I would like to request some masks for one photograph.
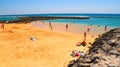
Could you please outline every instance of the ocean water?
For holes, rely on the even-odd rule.
[[[111,26],[120,27],[120,19],[116,19],[106,18],[92,18],[88,19],[63,19],[49,20],[45,20],[48,22],[54,22],[67,23],[71,23],[82,24],[86,24],[89,25],[87,24],[97,25],[106,26],[104,25]]]
[[[0,16],[0,21],[7,21],[16,20],[20,17],[18,16]]]
[[[116,27],[120,27],[120,14],[24,14],[22,15],[8,15],[0,16],[0,20],[6,20],[10,21],[11,20],[15,20],[19,18],[19,16],[88,16],[91,18],[89,19],[61,19],[49,20],[45,20],[45,21],[49,22],[53,22],[57,23],[55,22],[64,23],[70,23],[83,24],[87,24],[98,25],[105,26],[106,25]]]

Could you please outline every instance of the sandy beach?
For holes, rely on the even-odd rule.
[[[68,63],[71,60],[76,59],[78,59],[71,56],[70,55],[73,50],[77,50],[87,52],[89,48],[87,47],[91,45],[88,44],[90,41],[91,43],[94,42],[94,41],[97,36],[99,31],[99,34],[103,32],[103,28],[98,29],[98,27],[90,27],[92,28],[94,32],[93,33],[91,29],[91,33],[88,35],[87,36],[86,42],[87,42],[87,46],[83,47],[84,46],[76,46],[77,41],[78,42],[82,42],[83,40],[83,32],[81,31],[87,30],[85,29],[89,26],[80,25],[82,26],[77,26],[73,24],[71,24],[69,25],[69,29],[67,32],[65,29],[65,24],[60,24],[54,23],[53,26],[54,26],[53,31],[50,30],[48,24],[49,23],[32,23],[30,24],[5,24],[5,30],[0,29],[0,67],[65,67]],[[30,39],[31,36],[36,38],[37,39],[33,41],[31,40]],[[80,27],[80,31],[78,30]],[[81,27],[84,26],[83,28]]]
[[[0,3],[0,67],[120,67],[120,6],[120,0],[1,0]]]

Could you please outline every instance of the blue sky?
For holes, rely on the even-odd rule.
[[[119,13],[120,15],[120,0],[0,0],[0,15],[9,14],[36,14],[40,13],[38,14],[47,13],[117,13],[115,14]]]

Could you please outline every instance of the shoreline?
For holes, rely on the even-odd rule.
[[[87,32],[87,29],[90,28],[90,30],[89,34],[92,35],[96,35],[97,36],[102,34],[110,30],[111,29],[113,29],[113,27],[109,26],[107,27],[107,31],[104,31],[105,26],[101,26],[99,27],[96,25],[89,26],[86,24],[82,24],[72,23],[65,23],[55,22],[51,22],[51,23],[53,27],[53,31],[65,32],[69,33],[80,34],[84,34],[82,33]],[[31,24],[36,27],[38,27],[44,29],[50,30],[49,26],[49,22],[41,21],[34,21],[36,22],[32,22]],[[67,24],[68,24],[68,31],[66,31],[65,26]]]
[[[54,23],[60,23],[67,24],[71,24],[84,25],[91,25],[91,24],[86,24],[78,23],[66,22],[51,22]],[[119,27],[117,26],[118,27],[114,26],[110,26],[106,25],[111,29]],[[94,24],[93,23],[92,26],[98,27],[99,23],[98,25]],[[45,21],[44,22],[48,22],[46,23],[50,22],[48,20],[46,21],[43,20],[43,21],[39,21],[41,22]],[[105,27],[105,25],[100,25],[100,27]]]

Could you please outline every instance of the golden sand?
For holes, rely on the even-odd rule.
[[[0,29],[0,67],[63,67],[67,65],[67,64],[70,60],[77,59],[70,56],[70,55],[73,50],[78,50],[86,52],[88,50],[88,46],[85,47],[81,46],[76,46],[77,41],[78,42],[82,42],[83,40],[83,35],[81,34],[75,34],[64,32],[57,32],[48,30],[44,30],[36,27],[34,27],[30,24],[5,24],[5,29],[4,31]],[[87,38],[87,43],[92,42],[93,42],[95,38],[90,35],[88,35]],[[37,38],[38,39],[34,41],[30,40],[31,35],[32,36]]]

